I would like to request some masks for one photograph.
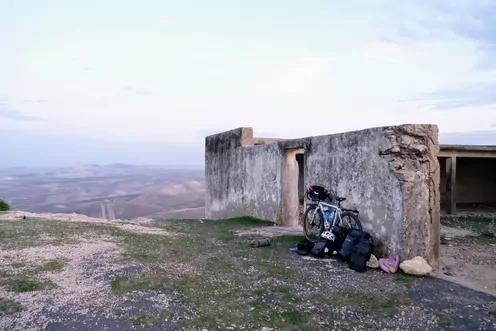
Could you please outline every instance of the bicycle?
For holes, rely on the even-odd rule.
[[[305,236],[311,242],[317,242],[324,231],[331,231],[332,228],[337,225],[350,229],[355,229],[362,230],[362,226],[358,218],[359,211],[352,209],[341,208],[341,203],[347,199],[343,197],[333,197],[337,202],[337,206],[332,204],[333,198],[327,190],[321,186],[309,186],[305,194],[308,200],[312,201],[306,210],[303,224]],[[312,227],[317,229],[317,235],[313,238],[309,233],[309,229],[306,227]],[[317,222],[314,220],[317,218],[321,219]],[[345,223],[345,219],[349,219],[348,223]],[[325,203],[327,199],[331,203]],[[348,227],[345,225],[351,225]]]

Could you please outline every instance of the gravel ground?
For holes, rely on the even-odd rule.
[[[250,237],[240,237],[232,232],[241,228],[247,230],[262,225],[258,222],[242,219],[229,222],[204,222],[184,221],[156,223],[143,226],[154,230],[146,232],[129,227],[121,228],[108,224],[76,227],[78,233],[66,238],[76,228],[60,223],[54,232],[51,221],[27,221],[1,222],[0,247],[11,247],[0,252],[0,298],[21,304],[22,310],[2,316],[0,303],[0,330],[12,331],[37,330],[63,331],[70,330],[289,330],[496,330],[496,297],[434,277],[417,278],[400,274],[388,275],[377,269],[358,274],[333,258],[319,260],[298,255],[288,250],[300,239],[292,236],[273,237],[270,247],[250,248],[248,244]],[[21,276],[54,284],[38,291],[18,292],[9,288],[11,282]],[[26,241],[25,237],[34,235],[30,229],[35,224],[48,233],[39,234],[54,241],[51,245],[36,241]],[[23,239],[21,248],[14,248],[9,231]],[[189,233],[190,237],[174,236],[175,233]],[[58,260],[60,265],[46,264]]]

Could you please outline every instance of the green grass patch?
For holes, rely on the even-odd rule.
[[[63,269],[65,265],[65,263],[64,261],[56,260],[52,260],[54,261],[49,261],[44,263],[39,269],[39,271],[57,271]]]
[[[21,304],[17,302],[8,299],[2,298],[0,298],[0,317],[3,316],[14,314],[23,310],[23,308]]]
[[[438,318],[438,323],[437,321],[438,326],[444,327],[453,325],[453,320],[449,315],[440,313],[436,313],[436,315]]]
[[[370,293],[367,294],[363,293],[359,293],[355,295],[353,301],[359,306],[366,302],[365,307],[362,306],[363,312],[369,315],[378,316],[382,316],[391,317],[395,315],[398,311],[401,306],[406,306],[414,303],[403,293],[384,294]]]
[[[288,311],[275,315],[271,315],[276,318],[272,318],[274,325],[282,327],[285,329],[296,329],[297,326],[299,330],[306,330],[304,329],[311,330],[306,327],[300,328],[309,322],[311,317],[311,314],[307,312],[303,312],[296,310],[292,311]],[[288,328],[284,327],[288,326]]]
[[[492,217],[481,217],[459,216],[441,216],[441,224],[446,226],[455,227],[461,228],[473,231],[477,233],[482,234],[486,233],[491,230],[492,227],[496,226],[496,218]]]
[[[393,317],[398,311],[400,307],[415,304],[405,293],[398,292],[396,293],[383,293],[361,292],[355,292],[341,291],[328,294],[329,295],[319,295],[321,303],[323,302],[331,307],[335,306],[346,307],[363,314],[375,317]]]
[[[398,273],[394,274],[394,281],[407,287],[408,288],[412,288],[414,284],[417,279],[422,278],[415,276],[406,274],[401,272],[396,272]]]
[[[162,310],[158,312],[158,313],[150,315],[142,315],[134,317],[128,319],[128,323],[132,325],[150,325],[159,324],[164,322],[164,320],[168,319],[171,315],[170,311],[166,310]]]
[[[119,237],[125,235],[125,231],[112,226],[89,223],[70,222],[58,221],[28,220],[18,220],[14,221],[0,221],[2,231],[0,231],[0,248],[7,250],[22,249],[30,247],[37,247],[47,245],[60,245],[77,243],[78,237],[86,235],[93,235],[112,236]]]
[[[487,245],[496,244],[496,237],[495,237],[491,235],[484,234],[479,236],[466,237],[469,239],[474,243],[476,244],[483,245]]]
[[[6,287],[9,291],[16,292],[29,292],[42,291],[46,289],[52,288],[56,285],[52,282],[47,280],[40,281],[27,278],[21,276],[19,277],[16,276],[8,279],[4,282],[2,282]]]
[[[130,277],[120,277],[114,278],[111,282],[111,287],[112,291],[116,294],[124,294],[135,291],[162,291],[170,287],[171,283],[169,278],[164,273],[152,272],[146,272]]]
[[[271,260],[261,259],[253,261],[253,265],[257,267],[262,273],[261,277],[268,277],[266,276],[275,277],[287,277],[295,275],[295,271],[289,267],[284,265],[279,264]]]
[[[0,287],[5,287],[8,291],[17,292],[30,292],[41,291],[55,287],[54,283],[48,280],[39,280],[32,277],[30,273],[23,274],[11,273],[5,270],[0,270]]]
[[[26,267],[26,264],[22,262],[15,262],[11,264],[10,265],[10,266],[17,269]]]

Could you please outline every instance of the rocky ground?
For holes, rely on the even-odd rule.
[[[288,248],[296,244],[302,237],[276,231],[267,223],[245,218],[227,221],[108,222],[104,221],[22,219],[0,220],[0,330],[246,330],[491,330],[496,328],[496,297],[442,279],[431,277],[417,278],[402,274],[388,275],[375,269],[362,274],[352,271],[339,261],[332,259],[317,260],[290,252]],[[269,247],[250,248],[247,243],[261,232],[249,230],[267,225],[273,235]]]

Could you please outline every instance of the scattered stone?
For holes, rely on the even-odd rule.
[[[382,258],[387,256],[388,254],[388,249],[387,247],[380,239],[374,238],[374,246],[373,255],[377,258]]]
[[[376,256],[372,254],[369,260],[366,265],[370,268],[377,269],[379,268],[379,264],[378,260]]]
[[[427,261],[420,256],[417,256],[410,260],[406,260],[400,263],[400,268],[404,273],[412,275],[422,276],[430,274],[432,272],[432,268],[427,262]]]
[[[444,235],[441,235],[440,239],[440,243],[445,245],[448,244],[449,244],[449,242],[453,239]]]

